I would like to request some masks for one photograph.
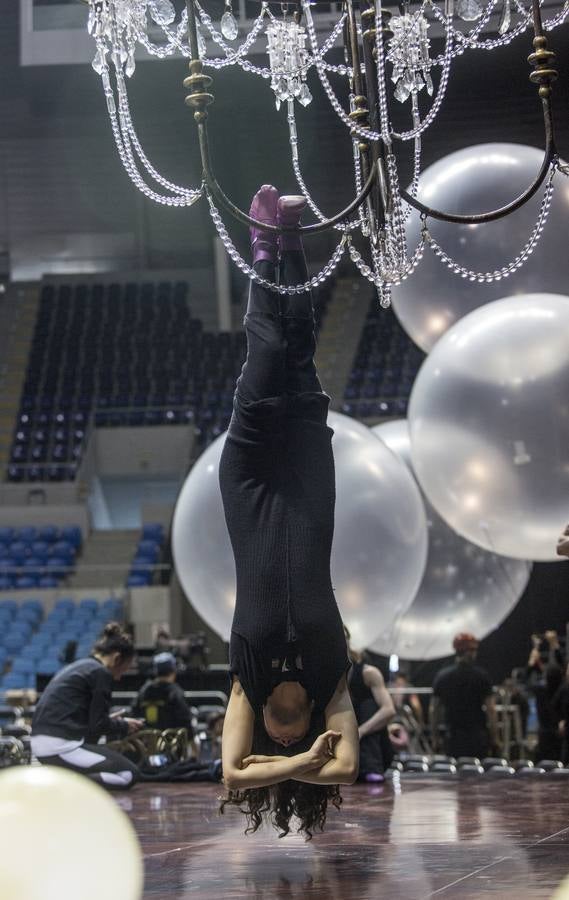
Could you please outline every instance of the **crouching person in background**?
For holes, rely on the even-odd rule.
[[[145,722],[139,719],[112,717],[110,713],[113,682],[118,681],[131,665],[134,654],[132,639],[117,623],[109,623],[96,643],[90,656],[76,661],[61,670],[50,682],[40,698],[32,722],[32,752],[41,763],[63,767],[84,774],[92,780],[110,789],[129,789],[139,778],[138,768],[123,755],[96,742],[104,735],[110,740],[120,739],[139,730]]]

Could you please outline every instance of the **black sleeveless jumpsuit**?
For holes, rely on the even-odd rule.
[[[309,292],[284,297],[252,282],[245,322],[248,352],[234,395],[234,410],[220,464],[220,483],[226,519],[235,559],[237,591],[230,646],[230,669],[238,676],[257,715],[278,681],[300,680],[318,710],[323,711],[349,665],[345,637],[330,578],[330,558],[334,527],[335,477],[331,443],[333,432],[326,424],[329,399],[322,391],[314,363],[315,340],[312,300]],[[287,251],[281,260],[280,278],[286,285],[307,281],[306,265],[302,251]],[[277,273],[272,262],[260,261],[255,268],[264,277],[274,281]]]

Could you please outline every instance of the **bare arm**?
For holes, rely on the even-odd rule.
[[[359,766],[359,739],[357,721],[354,712],[345,675],[339,681],[334,695],[326,708],[325,715],[327,728],[342,735],[334,747],[334,757],[317,769],[301,775],[294,776],[296,780],[316,784],[353,784],[357,778]]]
[[[374,666],[366,665],[363,670],[363,678],[364,682],[371,692],[376,703],[379,708],[376,713],[367,720],[359,725],[359,737],[361,738],[378,731],[385,727],[395,716],[395,708],[391,697],[385,685],[384,679],[380,671]]]
[[[254,726],[254,712],[238,679],[234,677],[232,689],[225,717],[222,738],[223,779],[228,790],[240,790],[265,786],[281,782],[309,770],[311,764],[306,753],[291,757],[264,757],[262,762],[250,764],[245,760],[251,752]]]

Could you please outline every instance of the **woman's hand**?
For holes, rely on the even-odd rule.
[[[319,736],[308,751],[306,755],[311,769],[319,769],[327,763],[330,759],[334,758],[334,748],[342,736],[340,732],[329,730]]]
[[[140,730],[145,724],[144,720],[127,717],[125,717],[123,721],[127,723],[128,729],[128,734],[133,734]]]
[[[281,756],[270,756],[254,754],[250,755],[243,759],[242,766],[244,768],[251,764],[268,763],[285,759],[287,757]]]

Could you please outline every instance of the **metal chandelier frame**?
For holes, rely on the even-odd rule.
[[[208,132],[208,108],[214,101],[211,76],[204,73],[198,46],[198,24],[193,0],[186,0],[190,54],[190,75],[184,79],[183,85],[189,92],[184,102],[194,109],[194,118],[197,125],[204,182],[212,196],[238,222],[270,232],[298,231],[304,235],[316,234],[347,223],[351,214],[367,203],[370,218],[381,228],[392,207],[387,173],[387,146],[382,137],[361,139],[358,145],[364,184],[362,189],[347,207],[335,215],[317,223],[287,228],[258,221],[243,211],[225,194],[216,177],[211,160]],[[540,0],[532,0],[533,51],[527,59],[533,70],[529,76],[531,82],[537,85],[543,111],[545,138],[544,158],[536,178],[523,193],[506,205],[482,214],[454,214],[429,207],[405,190],[400,191],[402,200],[420,212],[423,221],[429,218],[460,224],[480,224],[500,219],[514,212],[531,199],[545,180],[557,155],[551,95],[553,82],[559,77],[555,67],[555,53],[548,48],[541,15]],[[381,9],[380,0],[362,0],[358,18],[353,0],[342,0],[346,15],[343,38],[348,65],[353,69],[353,91],[355,95],[355,109],[349,114],[355,124],[378,130],[380,121],[380,107],[377,92],[376,21],[381,21],[381,38],[384,42],[391,34],[389,27],[391,12]],[[301,0],[294,0],[294,18],[299,24],[302,17]],[[363,41],[363,72],[359,36],[360,27]]]

